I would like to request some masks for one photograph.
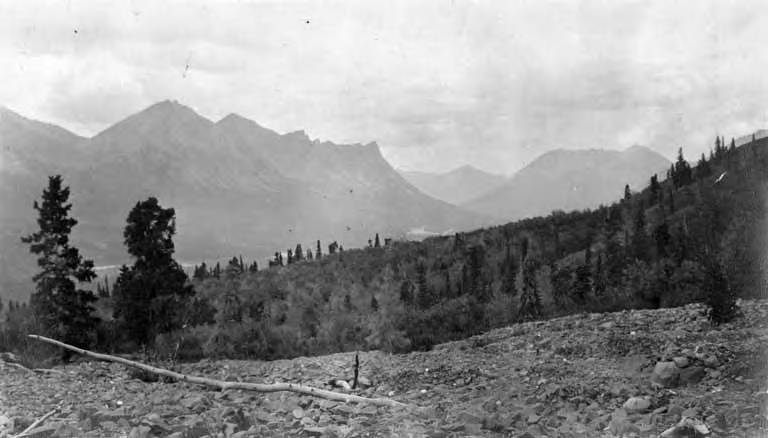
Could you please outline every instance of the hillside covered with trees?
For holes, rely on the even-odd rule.
[[[123,238],[136,263],[123,269],[115,285],[97,286],[98,301],[84,299],[85,305],[93,305],[92,336],[74,340],[85,346],[108,352],[135,352],[151,346],[160,354],[186,359],[217,357],[271,359],[345,351],[375,349],[398,352],[419,349],[513,323],[575,313],[678,306],[693,302],[709,303],[709,316],[716,324],[737,317],[736,298],[766,296],[766,198],[768,191],[768,138],[737,146],[718,137],[709,157],[703,156],[692,167],[681,153],[666,175],[650,175],[648,188],[616,187],[618,202],[592,210],[562,212],[451,236],[432,237],[421,242],[397,241],[373,234],[368,249],[346,249],[319,241],[310,248],[292,247],[285,258],[280,250],[266,268],[235,257],[225,266],[197,266],[188,281],[173,258],[174,211],[160,207],[155,198],[138,203],[129,217]],[[33,301],[30,307],[13,302],[5,314],[0,349],[21,351],[28,347],[23,334],[53,329],[38,316],[42,308]],[[125,315],[145,315],[140,324]]]

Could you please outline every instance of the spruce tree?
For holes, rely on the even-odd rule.
[[[658,174],[653,174],[655,175],[651,176],[650,183],[650,189],[653,201],[654,202],[658,202],[661,190],[661,188],[660,184],[658,180]]]
[[[375,238],[374,247],[376,248],[380,248],[380,241],[379,234],[377,233],[375,234]]]
[[[30,252],[38,256],[37,263],[41,271],[34,276],[35,290],[31,298],[31,308],[42,323],[45,333],[67,343],[86,348],[90,347],[95,337],[95,328],[99,319],[93,315],[94,309],[92,305],[97,299],[92,292],[77,287],[77,283],[88,283],[96,277],[91,260],[85,260],[80,254],[78,249],[70,244],[69,236],[73,227],[77,224],[77,220],[69,216],[72,205],[68,203],[70,192],[69,187],[62,186],[62,177],[58,175],[49,177],[48,186],[43,192],[41,205],[34,201],[34,209],[39,213],[38,221],[39,231],[20,239],[30,245]]]
[[[536,274],[541,264],[533,257],[529,256],[526,251],[526,255],[521,264],[520,274],[522,289],[520,293],[520,301],[518,311],[518,318],[522,320],[529,320],[536,319],[541,316],[541,302],[536,279]]]
[[[294,261],[298,262],[304,259],[304,255],[303,251],[302,246],[301,244],[297,244],[294,254]]]
[[[682,148],[679,148],[678,155],[677,159],[673,166],[672,178],[674,186],[678,188],[688,185],[692,182],[692,170],[688,162],[684,158]]]
[[[156,198],[152,197],[137,204],[129,214],[124,232],[124,242],[130,255],[135,259],[132,267],[123,266],[114,290],[115,300],[114,316],[129,337],[140,345],[153,345],[155,334],[168,332],[182,327],[187,321],[187,311],[194,295],[194,290],[188,283],[187,275],[173,257],[175,249],[172,237],[175,233],[175,212],[173,208],[162,208]],[[215,274],[220,275],[220,267],[217,262]]]
[[[591,258],[591,244],[588,243],[585,253],[585,259],[583,264],[576,269],[576,282],[574,292],[578,301],[583,303],[592,290],[592,281]]]
[[[430,307],[434,304],[434,298],[431,290],[427,283],[426,274],[426,266],[421,262],[419,262],[416,267],[417,275],[417,285],[418,289],[417,302],[418,306],[422,309],[426,309]]]
[[[315,254],[315,258],[319,260],[320,259],[322,258],[322,253],[320,240],[317,240],[317,242]]]
[[[698,162],[696,168],[696,176],[700,179],[711,175],[711,169],[709,161],[708,162],[705,156],[703,152]]]

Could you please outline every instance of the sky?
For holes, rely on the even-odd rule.
[[[424,1],[52,1],[8,0],[0,2],[0,103],[28,117],[53,123],[88,136],[160,100],[175,99],[214,121],[234,111],[280,133],[304,129],[310,137],[342,143],[377,143],[393,167],[439,173],[466,164],[497,173],[511,173],[553,148],[594,148],[623,149],[636,144],[651,147],[671,159],[681,146],[690,160],[711,148],[716,134],[735,138],[768,126],[768,25],[768,4],[762,1]]]

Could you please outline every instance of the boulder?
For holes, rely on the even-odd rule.
[[[673,361],[678,368],[684,368],[688,367],[689,363],[689,360],[685,357],[679,356],[673,358]]]
[[[658,362],[655,366],[651,378],[652,383],[658,384],[663,387],[673,387],[677,385],[679,381],[680,369],[676,366],[674,362],[668,361],[670,362]]]
[[[621,406],[628,412],[639,412],[648,410],[651,406],[651,403],[649,399],[645,397],[631,397]]]
[[[680,370],[679,377],[679,381],[681,385],[691,385],[699,383],[703,379],[706,374],[705,369],[699,366],[693,366]]]

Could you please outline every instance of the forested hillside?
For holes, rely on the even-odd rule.
[[[758,296],[765,293],[766,182],[768,175],[768,140],[761,140],[736,148],[719,139],[710,157],[702,157],[693,168],[680,156],[667,175],[649,176],[650,186],[639,194],[626,190],[623,199],[608,206],[581,212],[555,212],[547,216],[452,236],[431,238],[421,242],[373,242],[370,248],[350,250],[276,266],[257,272],[245,272],[235,260],[214,278],[199,269],[194,283],[198,293],[214,302],[218,310],[216,328],[200,329],[206,353],[269,358],[371,348],[394,350],[418,349],[517,321],[575,312],[676,306],[695,301],[706,301],[717,295]]]
[[[368,249],[340,250],[337,245],[318,242],[316,247],[292,250],[286,259],[279,250],[269,268],[250,265],[236,256],[226,267],[197,266],[192,281],[200,307],[192,320],[158,336],[158,347],[178,345],[181,357],[243,357],[268,359],[363,349],[398,351],[426,349],[439,342],[461,338],[492,328],[520,321],[572,313],[676,306],[698,301],[711,304],[710,317],[716,322],[729,320],[737,311],[734,298],[765,296],[766,199],[768,176],[768,139],[753,141],[737,148],[718,138],[712,153],[691,167],[681,154],[666,175],[649,175],[650,186],[641,192],[632,192],[629,187],[616,187],[618,202],[592,210],[571,212],[556,211],[549,215],[446,237],[433,237],[420,242],[396,241],[373,235]],[[98,307],[101,318],[98,343],[103,350],[125,350],[129,346],[117,320],[113,320],[115,297],[125,296],[118,283],[111,292],[102,289]]]

